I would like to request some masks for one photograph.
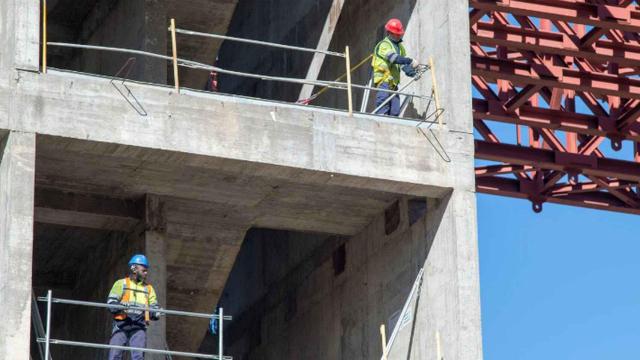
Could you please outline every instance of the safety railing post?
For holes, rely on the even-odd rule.
[[[218,313],[220,329],[219,334],[219,359],[222,360],[223,358],[223,336],[224,322],[223,318],[224,316],[223,309],[221,306]]]
[[[41,38],[42,44],[42,59],[41,63],[42,69],[42,73],[45,74],[47,70],[47,7],[46,0],[42,0],[42,40]]]
[[[380,327],[380,331],[382,344],[382,360],[386,360],[388,359],[387,354],[386,332],[385,326],[383,323]]]
[[[349,46],[345,46],[345,60],[346,68],[347,86],[348,106],[348,110],[349,116],[353,116],[353,104],[352,93],[351,74],[350,57],[349,50]]]
[[[441,341],[440,337],[440,333],[437,329],[435,333],[436,340],[436,344],[437,360],[443,360],[442,354]]]
[[[363,97],[360,109],[360,112],[365,113],[368,103],[370,95],[370,90],[368,87],[371,87],[373,84],[373,78],[370,78],[368,84],[367,82],[367,89],[364,90]]]
[[[177,51],[176,36],[176,32],[175,19],[171,18],[170,23],[172,46],[173,69],[174,77],[175,90],[179,93],[179,79],[178,70]]]
[[[51,322],[52,300],[52,290],[48,290],[47,297],[47,302],[46,323],[45,346],[45,360],[50,360],[50,346],[51,326]]]
[[[429,56],[429,63],[431,71],[432,83],[432,92],[435,99],[436,109],[436,111],[440,111],[441,107],[440,106],[439,95],[438,91],[436,75],[434,62],[433,57]],[[438,118],[438,124],[442,126],[442,117],[438,115],[437,120]]]

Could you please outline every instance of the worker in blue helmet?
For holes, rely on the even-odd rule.
[[[146,280],[148,273],[149,263],[145,255],[135,254],[128,263],[130,273],[125,277],[116,281],[109,294],[107,302],[113,305],[132,306],[128,309],[109,308],[114,318],[112,334],[109,345],[128,346],[136,348],[146,348],[146,330],[152,320],[158,320],[161,314],[152,310],[159,309],[155,290]],[[124,350],[110,349],[108,360],[119,360],[123,359]],[[144,360],[144,353],[140,351],[131,351],[131,360]],[[142,310],[142,308],[151,310]]]

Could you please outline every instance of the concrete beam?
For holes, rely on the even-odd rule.
[[[35,192],[35,222],[49,224],[126,232],[132,231],[140,221],[142,217],[142,211],[140,202],[130,200],[110,198],[104,196],[72,193],[51,189],[38,188]]]
[[[227,159],[240,160],[260,174],[278,177],[290,171],[297,171],[303,181],[439,198],[450,188],[459,183],[470,189],[474,188],[473,178],[456,176],[456,165],[469,166],[467,171],[473,172],[472,156],[466,149],[472,148],[473,134],[451,133],[444,128],[424,133],[415,129],[416,122],[357,114],[351,117],[345,112],[213,94],[184,91],[178,96],[165,88],[129,83],[132,94],[146,110],[144,116],[135,111],[105,78],[51,72],[45,77],[24,73],[14,94],[1,93],[14,99],[15,105],[28,110],[17,114],[11,125],[17,129],[33,131],[43,134],[189,153],[206,157],[211,161]],[[3,124],[0,116],[0,128],[7,128],[10,124]],[[279,167],[287,171],[274,171]]]
[[[33,228],[34,180],[35,172],[35,134],[12,131],[0,141],[0,285],[0,301],[4,310],[3,320],[0,326],[0,359],[29,360],[30,346],[29,340],[31,311]]]

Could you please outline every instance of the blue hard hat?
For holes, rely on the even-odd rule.
[[[130,266],[135,265],[137,265],[135,264],[144,266],[148,268],[149,267],[149,263],[145,255],[139,254],[135,254],[130,260],[128,264]]]

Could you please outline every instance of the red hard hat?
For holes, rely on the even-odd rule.
[[[388,21],[385,26],[385,30],[392,34],[400,36],[404,35],[404,29],[402,23],[399,19],[393,18],[389,20]]]

